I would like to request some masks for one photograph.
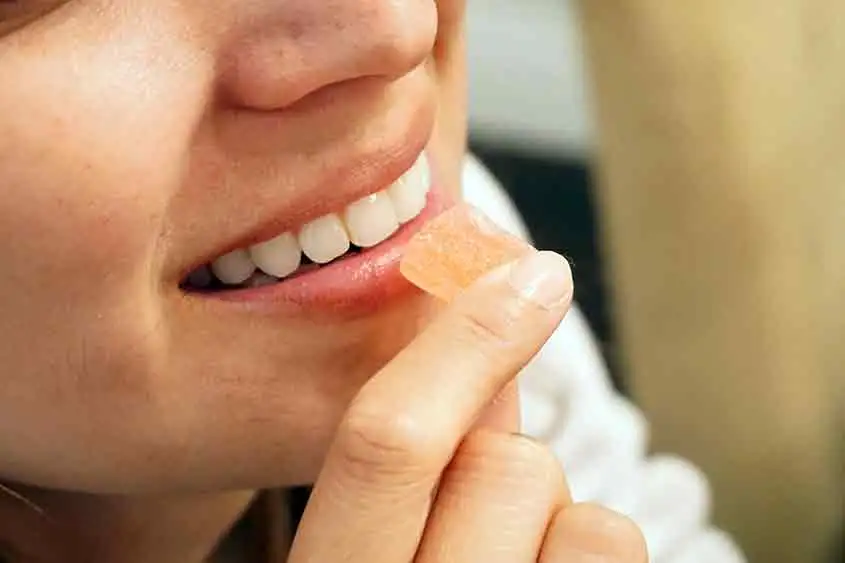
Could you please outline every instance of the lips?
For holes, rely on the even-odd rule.
[[[343,208],[316,218],[269,239],[228,252],[192,272],[182,284],[184,291],[204,297],[214,297],[229,302],[285,302],[306,305],[361,305],[411,287],[398,274],[398,262],[403,244],[429,219],[446,206],[443,194],[433,187],[431,163],[423,152],[408,170],[389,186],[350,203]]]
[[[349,254],[378,245],[398,231],[400,226],[411,221],[423,211],[431,184],[431,175],[427,156],[422,152],[410,169],[386,189],[368,195],[348,205],[340,211],[329,213],[312,220],[295,230],[284,232],[271,239],[228,252],[192,273],[186,281],[185,287],[192,290],[249,287],[277,282],[306,270],[312,270],[314,265],[326,265]]]

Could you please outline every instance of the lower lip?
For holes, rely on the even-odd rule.
[[[428,195],[426,208],[416,218],[405,224],[387,240],[374,247],[363,250],[359,253],[273,285],[207,294],[203,297],[270,311],[282,307],[289,307],[310,312],[349,313],[364,314],[383,307],[390,301],[420,292],[399,274],[399,264],[404,246],[425,223],[449,207],[450,201],[441,190],[433,186]]]

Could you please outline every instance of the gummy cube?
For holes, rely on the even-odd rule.
[[[422,228],[407,245],[400,266],[400,271],[405,278],[423,290],[448,302],[461,290],[492,269],[515,260],[531,251],[532,247],[522,240],[503,230],[479,210],[467,204],[460,204],[435,218]]]

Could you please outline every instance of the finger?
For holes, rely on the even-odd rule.
[[[642,533],[633,521],[617,513],[596,505],[586,504],[575,504],[564,509],[556,515],[550,527],[538,563],[593,563],[597,561],[604,563],[648,563],[648,558],[646,546]]]
[[[563,257],[550,253],[534,253],[517,264],[498,269],[463,293],[404,350],[360,391],[340,425],[294,543],[291,561],[358,561],[370,563],[412,560],[427,516],[433,488],[464,435],[490,401],[536,353],[564,316],[572,294],[571,273]]]
[[[516,382],[510,382],[483,411],[472,428],[479,431],[483,429],[507,433],[519,433],[521,429],[521,413],[518,386]]]
[[[550,520],[570,499],[561,467],[551,452],[537,442],[521,436],[480,431],[470,434],[461,446],[443,477],[415,563],[441,563],[447,561],[482,561],[486,563],[535,563]]]

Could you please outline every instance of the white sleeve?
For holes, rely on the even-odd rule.
[[[711,526],[711,493],[705,476],[690,463],[673,456],[647,457],[648,425],[642,412],[613,388],[601,353],[581,312],[575,306],[541,351],[520,375],[524,430],[528,433],[548,443],[560,460],[566,472],[574,500],[599,503],[631,517],[644,532],[652,563],[745,563],[745,557],[729,537]],[[478,162],[470,158],[464,168],[464,198],[482,209],[503,227],[527,239],[527,232],[515,208],[503,190]]]

